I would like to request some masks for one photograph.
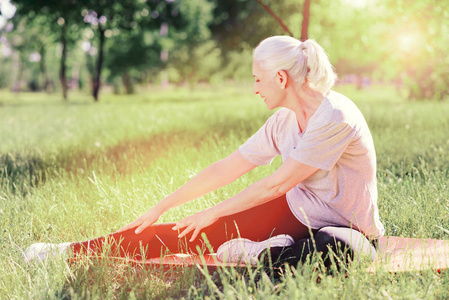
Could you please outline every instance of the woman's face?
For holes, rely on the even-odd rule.
[[[268,109],[271,110],[276,108],[282,106],[282,102],[284,98],[284,91],[286,90],[281,89],[281,84],[277,81],[278,77],[271,72],[264,70],[260,68],[258,62],[254,61],[253,64],[253,76],[255,80],[254,85],[254,93],[264,99],[264,103],[266,104]]]

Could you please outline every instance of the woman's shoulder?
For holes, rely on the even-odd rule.
[[[276,111],[270,118],[274,122],[278,124],[284,123],[293,117],[296,118],[293,111],[287,108],[285,108],[283,107]]]
[[[294,130],[296,125],[296,116],[293,111],[287,108],[281,108],[275,112],[265,123],[264,127],[272,131],[275,135],[284,134],[289,131]]]
[[[273,114],[278,116],[281,117],[287,116],[289,115],[294,114],[293,111],[287,108],[283,107],[280,108]]]
[[[364,122],[364,118],[361,112],[355,103],[350,99],[344,95],[334,91],[332,91],[326,96],[326,100],[328,103],[327,110],[327,114],[329,121],[346,123],[350,125],[354,125],[359,122],[363,120]]]

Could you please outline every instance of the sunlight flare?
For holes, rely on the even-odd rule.
[[[423,36],[420,31],[415,30],[417,31],[408,31],[400,33],[397,37],[398,48],[401,52],[406,53],[410,53],[415,52],[423,48],[424,43]]]
[[[342,4],[346,5],[350,5],[357,8],[363,8],[367,6],[369,0],[341,0]]]

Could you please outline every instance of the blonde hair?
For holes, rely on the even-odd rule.
[[[292,37],[286,36],[273,36],[263,40],[256,48],[253,54],[253,58],[263,70],[275,72],[282,70],[286,71],[289,76],[291,76],[297,88],[301,87],[306,80],[310,88],[323,93],[327,93],[334,85],[337,77],[333,67],[330,63],[327,55],[323,48],[315,41],[310,39],[302,42]]]

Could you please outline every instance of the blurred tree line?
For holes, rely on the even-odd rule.
[[[135,84],[186,84],[193,86],[199,82],[215,83],[227,80],[245,80],[251,77],[252,50],[264,37],[281,34],[313,38],[325,48],[342,81],[356,83],[361,87],[372,81],[393,82],[412,99],[443,99],[448,96],[449,76],[449,59],[445,52],[449,39],[449,9],[443,2],[434,0],[238,0],[31,0],[10,1],[16,10],[13,16],[5,13],[7,0],[2,0],[0,23],[0,88],[11,88],[15,91],[27,90],[34,91],[61,92],[66,100],[69,90],[77,89],[89,90],[97,102],[102,84],[112,86],[116,92],[133,93]]]

